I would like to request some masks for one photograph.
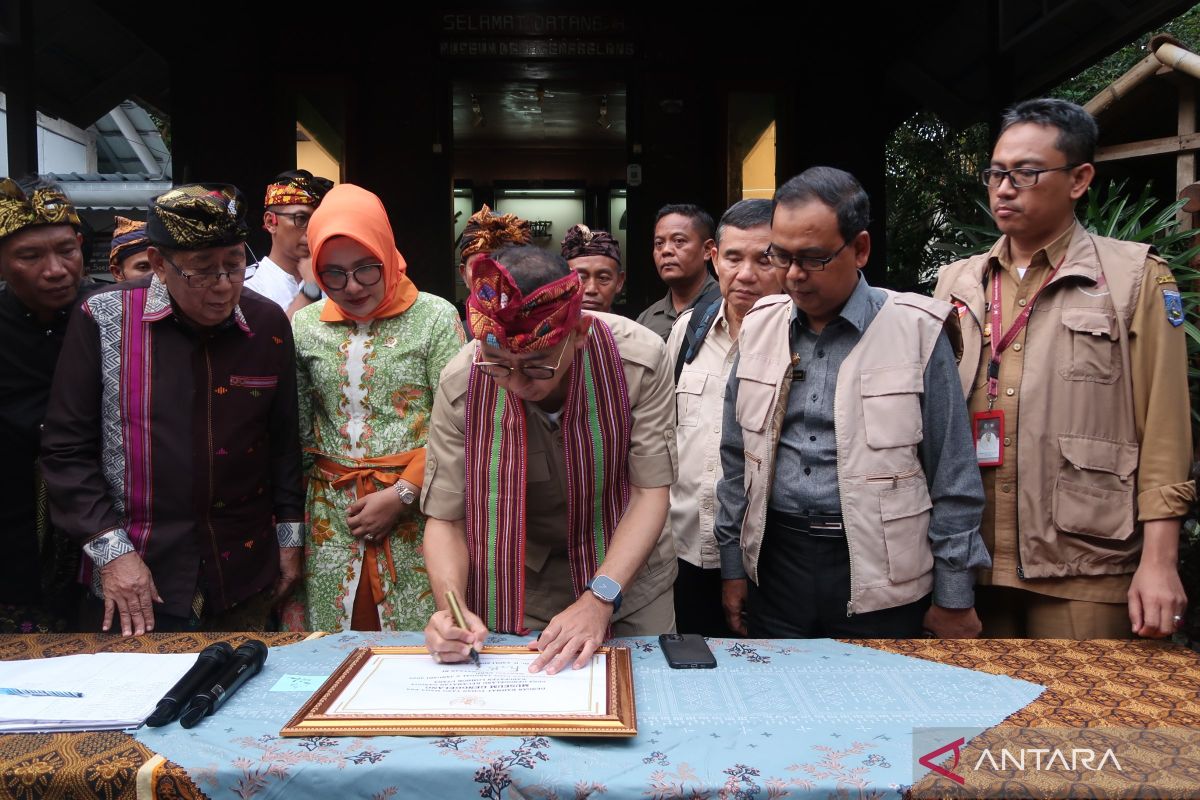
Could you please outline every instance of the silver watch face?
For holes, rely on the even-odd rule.
[[[590,588],[595,595],[606,602],[614,602],[621,592],[621,587],[615,580],[603,575],[598,575],[593,578]]]

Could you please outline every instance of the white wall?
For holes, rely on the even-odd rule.
[[[52,173],[87,173],[96,171],[96,146],[90,133],[60,119],[45,116],[39,112],[37,116],[38,127],[37,134],[38,164],[37,172],[41,174]],[[0,92],[0,177],[9,176],[6,107],[6,98]]]

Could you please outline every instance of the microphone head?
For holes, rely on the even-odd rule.
[[[200,652],[199,658],[223,657],[222,661],[228,660],[234,654],[234,650],[228,642],[220,641],[209,645]]]
[[[179,721],[181,726],[186,729],[190,729],[196,725],[207,715],[211,708],[211,702],[207,698],[197,697],[189,704],[180,717]]]
[[[235,657],[258,660],[259,664],[265,662],[268,652],[268,648],[262,641],[252,639],[247,641],[238,647],[235,652]]]

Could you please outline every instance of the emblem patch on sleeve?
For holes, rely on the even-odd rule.
[[[1177,327],[1183,323],[1184,319],[1184,315],[1182,301],[1180,292],[1163,289],[1163,295],[1167,318],[1172,326]]]

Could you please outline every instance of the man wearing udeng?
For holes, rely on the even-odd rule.
[[[571,664],[582,667],[611,630],[614,635],[648,635],[675,629],[671,587],[676,573],[673,543],[664,528],[670,485],[676,478],[672,376],[662,339],[636,323],[611,314],[582,314],[580,280],[561,257],[533,247],[507,247],[472,263],[469,320],[477,341],[466,346],[443,371],[432,414],[422,505],[426,514],[425,557],[438,608],[424,631],[431,654],[441,661],[462,661],[490,630],[509,633],[543,630],[533,647],[542,652],[530,668],[555,673]],[[467,630],[456,627],[444,601],[447,589],[466,596]]]

